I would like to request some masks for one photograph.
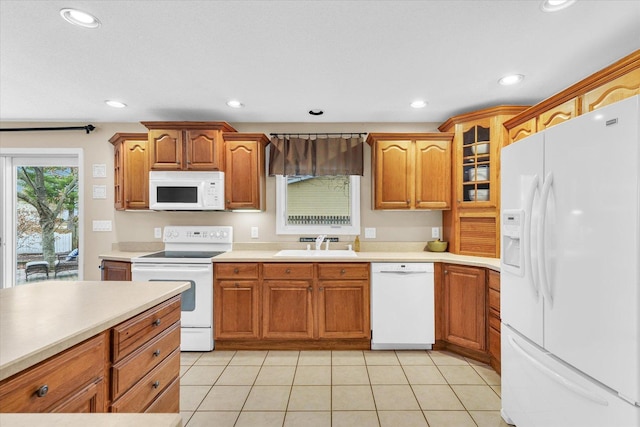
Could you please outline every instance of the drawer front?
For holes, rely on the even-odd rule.
[[[500,332],[501,328],[500,318],[496,317],[494,312],[490,312],[489,319],[488,317],[489,322],[489,326],[499,332]]]
[[[265,263],[263,266],[263,277],[266,279],[313,279],[313,263]]]
[[[489,270],[488,278],[489,286],[490,289],[493,289],[499,292],[500,290],[500,273],[497,272],[492,270]]]
[[[145,413],[179,413],[180,393],[180,379],[176,378],[154,401],[145,411]]]
[[[499,314],[500,310],[500,292],[490,288],[488,292],[489,302],[489,307],[494,310],[496,310]]]
[[[340,263],[336,264],[318,264],[318,279],[369,279],[369,263],[363,263],[353,264],[349,263]]]
[[[137,349],[170,327],[176,322],[180,320],[181,312],[180,296],[176,296],[168,301],[150,309],[139,315],[112,328],[112,353],[113,363],[117,362]]]
[[[258,263],[224,263],[220,264],[214,264],[215,269],[214,278],[218,279],[227,278],[235,279],[238,278],[258,278]]]
[[[129,412],[139,413],[144,411],[150,404],[154,400],[179,376],[180,362],[180,351],[176,350],[150,372],[146,375],[135,385],[112,404],[112,412]]]
[[[77,393],[91,383],[95,382],[104,376],[105,355],[107,350],[105,335],[100,334],[33,367],[3,381],[0,385],[0,412],[48,412],[50,408],[60,405],[63,401]]]
[[[112,369],[112,400],[116,400],[120,395],[124,393],[152,369],[159,364],[170,354],[180,346],[180,325],[177,321],[174,325],[144,346],[139,350],[114,365]]]
[[[493,357],[499,361],[501,358],[501,335],[499,331],[491,327],[489,329],[489,334],[488,338],[489,344],[489,352]]]

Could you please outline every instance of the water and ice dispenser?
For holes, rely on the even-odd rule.
[[[502,268],[507,271],[522,276],[524,275],[524,247],[523,234],[525,219],[523,210],[504,210],[502,216],[502,222],[501,226],[502,234]]]

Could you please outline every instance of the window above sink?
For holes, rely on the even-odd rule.
[[[276,234],[303,234],[360,235],[360,176],[288,176],[276,175]]]

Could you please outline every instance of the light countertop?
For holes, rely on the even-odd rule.
[[[112,281],[108,282],[94,281],[44,281],[0,290],[0,381],[38,363],[112,327],[188,289],[190,285],[186,282],[148,282]]]
[[[274,256],[279,250],[234,250],[212,258],[212,262],[216,263],[225,262],[441,262],[489,268],[498,271],[500,270],[500,259],[494,258],[458,255],[447,252],[405,251],[387,251],[357,252],[357,257],[288,257]],[[129,262],[134,258],[151,252],[134,252],[114,250],[100,255],[100,259]]]

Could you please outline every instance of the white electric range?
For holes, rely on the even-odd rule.
[[[168,226],[164,228],[163,240],[166,250],[132,259],[132,281],[185,281],[191,283],[191,288],[182,294],[181,331],[181,351],[209,351],[214,349],[213,326],[213,257],[232,250],[233,230],[231,226]]]

